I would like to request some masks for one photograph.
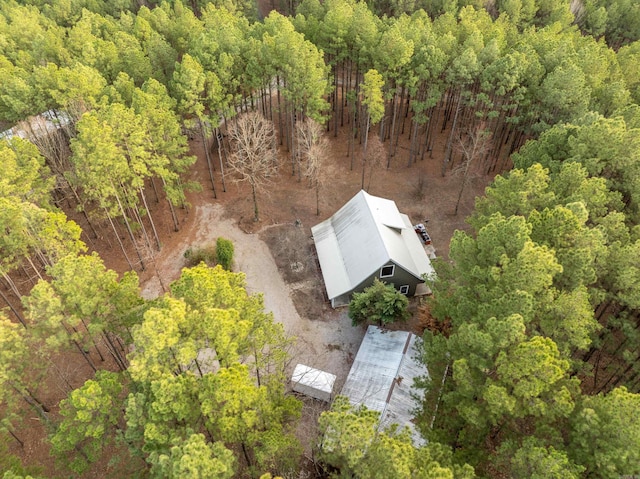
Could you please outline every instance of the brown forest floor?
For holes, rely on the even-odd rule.
[[[202,191],[188,194],[190,209],[178,211],[180,231],[174,231],[166,201],[151,202],[150,207],[163,247],[154,260],[159,264],[166,263],[169,257],[180,263],[185,244],[197,246],[201,238],[196,209],[219,204],[223,209],[223,218],[249,234],[255,234],[267,244],[300,316],[328,321],[337,319],[337,313],[331,309],[325,299],[310,237],[310,227],[328,217],[360,190],[361,172],[359,166],[360,150],[356,147],[355,169],[350,169],[351,159],[346,156],[348,127],[343,127],[335,138],[332,130],[327,136],[330,140],[325,171],[326,179],[321,189],[320,215],[316,215],[315,194],[306,183],[291,175],[291,167],[286,150],[281,150],[282,166],[268,193],[260,195],[261,221],[253,222],[253,207],[250,192],[246,184],[235,184],[228,178],[225,193],[222,186],[216,147],[212,148],[215,177],[216,196],[212,190],[202,142],[194,139],[190,144],[191,153],[199,158],[187,176],[203,185]],[[396,155],[392,158],[390,167],[374,171],[368,193],[395,200],[400,211],[407,214],[414,223],[428,219],[427,227],[439,257],[447,257],[451,238],[455,230],[468,228],[463,219],[472,212],[475,197],[481,195],[493,177],[474,173],[471,182],[464,192],[457,216],[453,214],[462,178],[453,174],[450,167],[445,176],[440,175],[449,129],[442,132],[436,127],[438,135],[431,155],[408,168],[408,134],[401,136]],[[28,413],[16,433],[26,443],[22,449],[14,441],[8,445],[10,453],[16,454],[25,465],[41,467],[46,477],[65,477],[69,474],[56,467],[50,455],[44,425]],[[93,238],[83,217],[75,211],[72,203],[60,205],[84,230],[82,239],[103,258],[107,267],[122,273],[129,269],[111,230],[105,224],[98,227],[98,238]],[[72,387],[77,388],[92,376],[92,371],[77,352],[60,354],[55,362]],[[129,467],[121,468],[107,464],[115,449],[111,446],[105,450],[104,459],[81,477],[129,477],[134,475]],[[58,402],[66,396],[67,390],[50,378],[41,384],[38,393],[56,414]],[[315,402],[306,401],[301,429],[314,432],[313,424],[322,408]],[[141,285],[147,288],[156,281],[156,270],[150,265],[144,272],[138,269]],[[396,326],[419,334],[424,327],[415,316],[408,323]],[[17,275],[14,279],[23,293],[27,293],[35,279]],[[274,0],[257,0],[260,13],[263,18],[278,2]],[[175,279],[178,269],[159,271],[165,285]],[[108,360],[99,366],[115,371],[115,365]],[[135,254],[129,243],[129,256],[133,259]],[[12,298],[13,305],[19,309],[19,300]],[[121,238],[125,243],[129,240],[122,231]],[[304,268],[291,268],[302,263]]]
[[[334,314],[325,301],[318,268],[306,268],[311,276],[301,276],[290,268],[293,263],[311,261],[313,254],[310,227],[328,217],[360,190],[361,171],[357,160],[353,171],[349,169],[351,160],[347,155],[346,127],[339,130],[336,138],[330,131],[325,181],[320,191],[320,216],[316,215],[315,193],[306,183],[291,175],[291,165],[286,151],[281,150],[282,166],[268,193],[259,196],[261,220],[254,223],[251,195],[247,184],[235,184],[228,177],[224,193],[219,168],[215,168],[216,199],[212,190],[202,142],[194,139],[190,144],[191,152],[199,158],[189,174],[190,179],[200,182],[203,188],[201,192],[187,194],[191,207],[187,210],[179,210],[180,231],[174,232],[166,201],[151,201],[150,208],[163,246],[156,258],[157,263],[170,256],[181,258],[183,251],[176,251],[195,242],[198,230],[195,211],[202,205],[219,204],[224,208],[223,216],[247,233],[257,233],[267,244],[286,283],[291,286],[289,292],[300,316],[318,318]],[[400,211],[407,214],[414,223],[429,220],[427,226],[438,256],[447,257],[449,242],[455,229],[467,229],[463,219],[472,211],[475,197],[482,194],[491,177],[476,175],[464,192],[458,214],[453,214],[456,199],[462,179],[448,171],[445,177],[440,176],[448,129],[436,139],[433,155],[408,167],[408,139],[406,134],[400,138],[399,146],[389,168],[382,168],[373,172],[368,193],[395,200]],[[45,428],[36,420],[26,420],[18,432],[25,443],[24,449],[12,443],[9,451],[18,455],[25,464],[42,466],[48,476],[64,474],[56,469],[48,451]],[[83,227],[83,240],[104,259],[106,266],[122,273],[128,266],[111,231],[105,226],[98,228],[99,238],[91,238],[85,220],[69,207],[66,213]],[[73,387],[79,387],[92,374],[79,354],[68,353],[60,363],[65,365],[65,374]],[[53,381],[47,381],[41,389],[46,403],[55,406],[67,393]],[[116,477],[124,471],[108,466],[106,460],[93,468],[85,477]],[[139,272],[141,285],[148,284],[156,274],[154,267]],[[420,326],[415,319],[402,327],[420,333]],[[314,287],[304,289],[294,287],[309,279]],[[167,284],[176,278],[162,272],[163,282]],[[216,147],[212,151],[214,165],[219,165]],[[22,290],[28,290],[30,280],[23,278]],[[356,160],[361,157],[356,144]],[[136,255],[130,247],[130,258]],[[114,369],[108,362],[103,367]],[[187,231],[193,237],[184,237]],[[122,242],[128,239],[122,234]],[[301,222],[302,228],[294,226]]]

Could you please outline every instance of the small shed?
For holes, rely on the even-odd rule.
[[[312,234],[328,297],[333,307],[342,306],[348,304],[353,293],[360,292],[373,283],[375,278],[394,285],[401,293],[411,296],[422,290],[428,292],[424,284],[424,278],[433,276],[434,272],[427,253],[407,215],[400,213],[394,201],[370,195],[362,190],[330,218],[312,227]]]
[[[310,367],[302,364],[297,364],[292,377],[293,390],[319,400],[330,402],[332,398],[333,387],[336,379],[336,375],[316,369]]]
[[[413,382],[416,377],[428,375],[428,371],[418,360],[417,343],[421,341],[417,336],[405,331],[389,331],[373,326],[369,326],[341,392],[343,396],[347,397],[352,405],[357,406],[363,405],[369,409],[380,412],[380,428],[386,428],[393,424],[397,424],[401,427],[409,427],[413,442],[417,447],[426,443],[412,424],[413,411],[417,405],[416,400],[420,398],[421,391],[413,388]]]

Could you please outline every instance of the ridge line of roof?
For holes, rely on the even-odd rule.
[[[372,206],[369,199],[372,198],[376,198],[393,203],[395,206],[395,201],[380,197],[375,197],[361,188],[360,192],[364,193],[364,197],[367,209],[375,227],[378,231],[378,240],[382,245],[387,257],[386,262],[392,260],[391,254],[389,250],[389,245],[384,241],[380,227],[383,226],[389,228],[393,228],[381,222],[376,221],[376,218],[373,213]],[[398,263],[395,260],[394,263]]]

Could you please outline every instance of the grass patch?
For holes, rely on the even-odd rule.
[[[188,267],[193,267],[203,262],[212,267],[217,264],[216,259],[216,250],[215,246],[211,245],[204,245],[206,246],[195,248],[189,248],[185,251],[183,255],[185,259],[185,265]]]
[[[219,264],[226,270],[231,271],[234,257],[234,246],[231,241],[220,237],[217,240],[215,245],[211,244],[205,245],[201,247],[190,247],[184,252],[185,264],[186,267],[193,267],[203,262],[209,266],[213,267]]]

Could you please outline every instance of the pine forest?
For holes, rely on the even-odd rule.
[[[485,478],[550,479],[640,477],[640,2],[632,0],[236,0],[3,0],[0,6],[0,474],[3,479],[62,477],[456,479]],[[302,349],[310,356],[337,358],[340,374],[348,369],[364,331],[371,309],[341,330],[346,314],[328,306],[309,228],[330,216],[361,188],[397,202],[417,222],[426,222],[438,251],[427,297],[394,299],[401,321],[389,327],[410,330],[422,337],[413,421],[424,443],[417,446],[406,429],[379,426],[379,412],[356,407],[339,395],[328,405],[291,391],[291,372]],[[280,293],[294,306],[290,316],[273,307]],[[373,308],[368,296],[356,295],[348,309]],[[345,341],[322,339],[325,328]]]

